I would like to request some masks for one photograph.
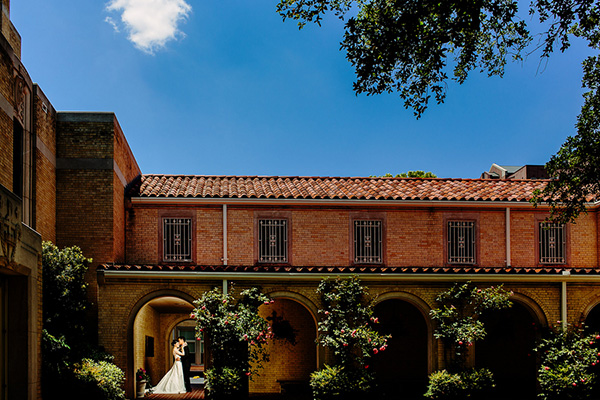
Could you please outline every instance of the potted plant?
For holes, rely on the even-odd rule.
[[[142,368],[139,368],[136,372],[136,397],[139,398],[144,397],[145,393],[146,385],[146,383],[150,381],[150,376],[148,375],[146,370]]]

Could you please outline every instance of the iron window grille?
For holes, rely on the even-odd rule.
[[[165,218],[163,221],[163,261],[176,261],[183,262],[192,261],[192,222],[191,218]]]
[[[258,224],[259,226],[259,262],[268,263],[284,263],[288,262],[288,225],[286,219],[261,219]]]
[[[545,264],[564,264],[566,261],[565,254],[566,256],[566,242],[565,225],[556,223],[546,222],[541,222],[539,225],[539,247],[540,263]]]
[[[448,262],[455,264],[475,264],[475,221],[448,221],[447,241],[448,257]]]
[[[354,262],[360,264],[375,264],[382,263],[382,221],[374,220],[356,220],[354,223]]]

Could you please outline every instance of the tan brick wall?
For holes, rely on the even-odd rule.
[[[35,184],[36,230],[42,235],[42,239],[56,243],[56,165],[54,164],[56,157],[56,112],[39,87],[35,86],[37,95],[34,99],[35,125],[35,132],[37,139],[41,143],[36,150],[36,179]],[[39,147],[45,147],[54,157],[49,158]],[[42,104],[46,104],[46,111],[43,110]]]
[[[271,339],[267,347],[270,356],[268,362],[263,363],[264,368],[259,370],[259,376],[255,376],[250,383],[250,391],[272,393],[281,391],[278,380],[297,380],[309,382],[310,374],[317,368],[316,324],[312,316],[306,308],[293,300],[283,299],[276,299],[274,304],[261,306],[259,310],[260,315],[264,318],[272,317],[274,311],[281,317],[288,321],[295,332],[296,343],[294,345],[285,339],[277,338]]]
[[[134,370],[136,371],[140,368],[146,369],[151,377],[154,384],[156,384],[160,378],[162,370],[156,361],[160,358],[156,352],[157,348],[161,346],[162,342],[159,336],[160,326],[160,315],[152,306],[146,305],[138,312],[134,328],[134,354],[135,358],[134,363]],[[155,343],[155,357],[146,357],[145,348],[146,336],[154,337]]]
[[[12,121],[4,111],[0,109],[0,154],[3,154],[0,158],[0,183],[8,189],[12,191],[13,189],[13,125]]]

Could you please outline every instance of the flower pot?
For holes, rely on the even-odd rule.
[[[140,381],[137,381],[136,386],[136,398],[141,398],[145,396],[146,381],[144,380]]]

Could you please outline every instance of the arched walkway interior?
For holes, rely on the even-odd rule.
[[[378,353],[373,359],[372,366],[376,374],[383,396],[387,399],[421,399],[426,390],[428,375],[428,331],[426,321],[421,311],[409,302],[398,299],[388,299],[377,304],[373,314],[378,317],[380,322],[377,326],[378,331],[384,334],[391,334],[386,351]]]
[[[486,338],[475,345],[475,361],[476,367],[484,367],[493,372],[496,385],[496,399],[512,399],[516,400],[534,399],[536,395],[536,375],[537,371],[536,356],[533,350],[536,344],[536,340],[540,334],[540,326],[526,307],[516,301],[510,309],[490,311],[484,314],[481,319],[485,326],[487,334]]]
[[[151,378],[151,384],[156,385],[173,364],[171,341],[180,334],[188,339],[189,348],[193,354],[201,350],[201,345],[194,340],[194,322],[189,319],[189,314],[193,309],[193,305],[187,301],[174,296],[165,296],[152,299],[142,306],[137,313],[133,326],[134,372],[139,368],[146,369]],[[197,355],[197,359],[201,356]]]
[[[303,392],[307,390],[311,372],[317,370],[317,350],[316,339],[317,329],[314,317],[306,307],[297,301],[286,298],[276,298],[272,304],[261,306],[259,310],[260,315],[268,320],[275,335],[268,345],[269,361],[263,364],[264,368],[259,371],[260,376],[256,377],[250,383],[250,393],[280,393],[282,389],[292,394],[293,391]]]

